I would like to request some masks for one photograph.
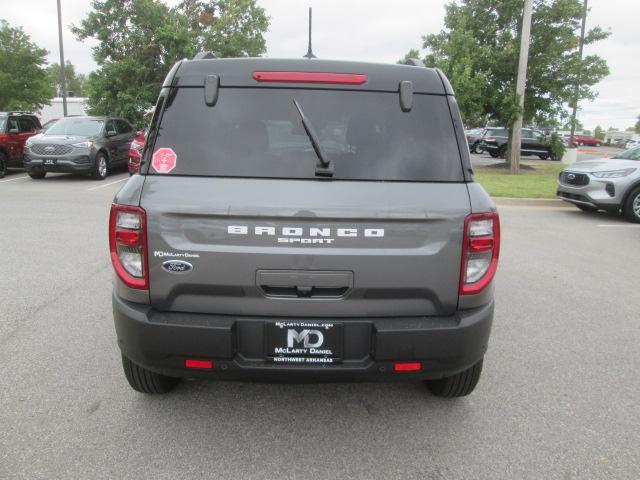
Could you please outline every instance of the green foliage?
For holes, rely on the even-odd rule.
[[[523,4],[522,0],[459,0],[446,5],[445,30],[423,37],[423,47],[427,50],[425,63],[442,69],[449,78],[455,91],[465,122],[468,126],[482,124],[487,118],[499,124],[511,125],[518,110],[515,94],[515,84],[520,42],[519,34]],[[596,55],[587,55],[581,61],[578,56],[578,41],[582,12],[582,0],[534,0],[527,84],[525,95],[524,124],[550,125],[567,116],[563,105],[572,104],[575,92],[574,86],[579,76],[581,85],[577,99],[593,99],[596,95],[592,87],[610,72],[604,60]],[[595,26],[585,35],[585,46],[608,37],[609,33]]]
[[[634,127],[634,132],[640,134],[640,115],[636,118],[638,119]]]
[[[604,141],[606,134],[606,133],[602,127],[598,125],[598,126],[595,127],[594,132],[594,137],[596,138]]]
[[[84,74],[77,74],[74,66],[70,61],[66,61],[65,64],[64,74],[66,87],[67,92],[73,92],[73,96],[80,97],[84,95],[84,90],[86,78]],[[48,66],[47,70],[49,74],[51,83],[57,96],[62,96],[61,68],[59,63],[54,63]]]
[[[255,0],[186,0],[175,7],[169,7],[160,0],[93,0],[93,9],[79,25],[71,28],[79,39],[94,38],[99,42],[93,49],[93,56],[100,68],[89,76],[86,87],[90,114],[120,115],[141,126],[144,111],[155,103],[162,81],[174,63],[183,58],[190,58],[199,51],[210,51],[219,57],[257,56],[265,52],[264,32],[268,29],[269,20],[263,8],[257,6]]]
[[[552,159],[562,159],[566,150],[566,148],[560,136],[556,132],[552,132],[550,135],[546,135],[544,139],[544,144],[550,147],[552,154]]]
[[[0,111],[15,110],[37,111],[54,95],[45,66],[47,51],[34,44],[21,27],[13,28],[5,21],[0,18]]]

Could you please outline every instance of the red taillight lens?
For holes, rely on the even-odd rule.
[[[412,372],[419,371],[423,368],[421,362],[396,362],[394,365],[394,372]]]
[[[367,75],[361,74],[352,74],[321,72],[298,72],[276,71],[263,72],[257,71],[253,73],[253,79],[259,82],[297,83],[335,84],[360,85],[364,84],[367,80]]]
[[[148,289],[148,269],[146,227],[146,212],[140,207],[113,204],[110,211],[109,237],[111,260],[117,275],[127,286],[137,289]]]
[[[500,243],[500,226],[498,213],[471,214],[465,218],[461,267],[460,295],[467,295],[478,294],[490,283],[494,276],[497,268]]]
[[[191,359],[185,359],[185,367],[192,369],[213,369],[213,360]]]

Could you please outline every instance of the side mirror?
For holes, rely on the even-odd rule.
[[[118,134],[117,133],[115,130],[107,130],[105,136],[108,137],[112,137]]]
[[[9,129],[8,132],[10,134],[18,134],[19,132],[19,130],[15,128],[11,128],[13,129]]]

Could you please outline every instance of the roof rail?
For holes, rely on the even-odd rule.
[[[421,60],[417,58],[410,58],[406,60],[406,65],[414,66],[419,67],[425,67],[425,65],[422,60]]]
[[[211,52],[207,52],[203,51],[204,52],[199,52],[195,54],[192,60],[213,59],[217,58],[215,54]]]

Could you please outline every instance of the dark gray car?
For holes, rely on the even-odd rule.
[[[25,144],[24,157],[24,165],[29,175],[35,179],[44,178],[47,172],[57,172],[87,174],[98,180],[106,178],[109,170],[127,164],[129,147],[136,134],[132,126],[122,118],[74,116],[60,119],[44,132],[29,139]]]
[[[205,59],[178,62],[164,81],[147,139],[140,175],[134,175],[115,197],[110,219],[110,246],[114,272],[113,313],[126,376],[132,388],[145,393],[166,393],[183,377],[234,379],[250,377],[299,380],[372,379],[425,380],[434,394],[447,397],[470,394],[479,378],[493,318],[493,280],[499,254],[499,220],[493,201],[473,178],[463,127],[450,83],[439,70],[415,66],[309,60],[239,59]]]

